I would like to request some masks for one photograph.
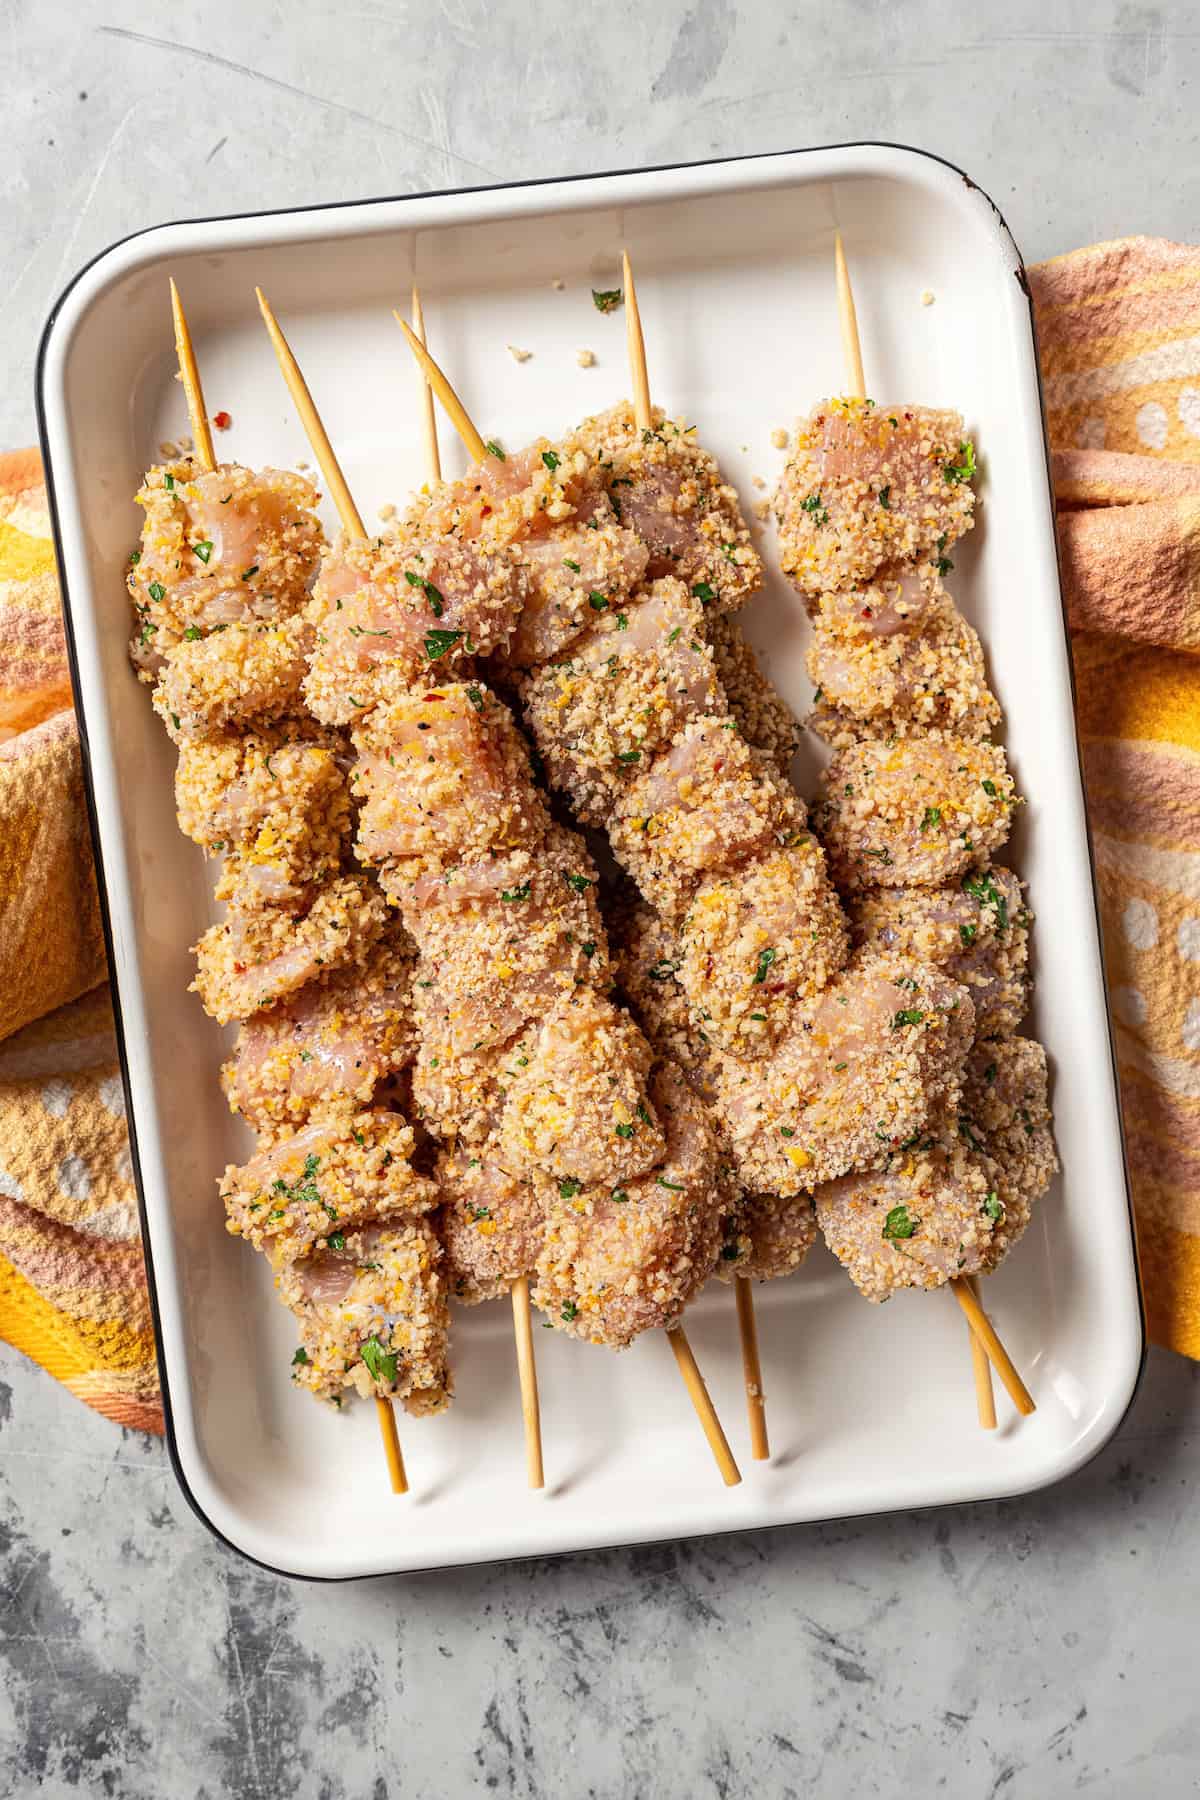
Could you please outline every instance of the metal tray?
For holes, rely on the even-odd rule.
[[[1143,1336],[1071,699],[1030,306],[1017,249],[989,199],[956,169],[912,150],[863,144],[696,166],[162,226],[112,247],[78,276],[54,310],[41,347],[39,401],[84,745],[173,1460],[188,1497],[213,1530],[260,1563],[305,1576],[346,1577],[1011,1495],[1057,1480],[1096,1453],[1118,1425],[1137,1383]],[[1057,1138],[1066,1174],[1041,1204],[1024,1242],[987,1287],[987,1301],[1040,1404],[1035,1418],[988,1435],[977,1429],[964,1323],[949,1296],[902,1295],[881,1310],[865,1304],[823,1248],[793,1278],[757,1290],[775,1460],[749,1462],[732,1296],[715,1284],[689,1313],[689,1331],[747,1479],[724,1490],[660,1336],[619,1357],[539,1332],[548,1490],[527,1491],[509,1316],[501,1304],[456,1316],[457,1402],[446,1417],[403,1426],[413,1496],[390,1497],[371,1407],[328,1414],[290,1386],[291,1321],[272,1296],[266,1265],[226,1235],[213,1177],[249,1146],[216,1087],[226,1041],[188,993],[192,943],[213,917],[209,874],[174,822],[173,753],[126,663],[125,562],[139,526],[131,495],[160,442],[187,429],[172,349],[166,278],[173,272],[186,295],[210,405],[234,417],[221,455],[293,465],[307,455],[253,303],[260,282],[287,326],[366,516],[422,479],[413,369],[389,311],[419,277],[432,341],[480,425],[515,443],[609,405],[626,391],[623,318],[595,311],[588,289],[617,286],[622,245],[634,255],[655,398],[694,420],[749,503],[755,474],[772,483],[781,460],[769,434],[843,383],[830,252],[836,224],[852,258],[869,385],[878,396],[961,408],[987,466],[979,525],[956,554],[955,595],[983,634],[1026,807],[1012,852],[1040,915],[1033,1031],[1050,1050]],[[798,709],[808,703],[803,610],[776,574],[745,620],[776,682]],[[507,344],[534,352],[518,366]]]

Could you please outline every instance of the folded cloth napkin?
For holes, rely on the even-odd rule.
[[[1200,658],[1200,362],[1200,250],[1132,238],[1074,253],[1030,270],[1051,438],[1065,586],[1127,1135],[1151,1334],[1160,1343],[1200,1358]],[[35,453],[0,456],[0,1040],[0,1203],[0,1333],[105,1414],[127,1425],[163,1428],[121,1097],[100,938],[45,499]]]
[[[1200,657],[1200,289],[1200,249],[1136,237],[1075,252],[1029,271],[1052,446],[1064,579],[1072,638],[1077,704],[1105,939],[1105,956],[1150,1333],[1155,1341],[1200,1358]]]
[[[0,1336],[35,1358],[80,1397],[122,1425],[162,1431],[162,1413],[99,919],[45,493],[36,452],[0,456],[0,1056]]]

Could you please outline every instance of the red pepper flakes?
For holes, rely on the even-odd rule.
[[[229,429],[232,424],[232,419],[230,414],[226,410],[222,410],[213,415],[212,424],[218,429],[224,431]]]

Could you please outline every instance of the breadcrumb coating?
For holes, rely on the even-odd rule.
[[[293,1361],[292,1376],[297,1385],[340,1406],[343,1392],[399,1399],[408,1413],[421,1417],[444,1410],[454,1390],[448,1363],[449,1314],[441,1247],[431,1220],[410,1214],[342,1235],[340,1248],[327,1247],[279,1269],[276,1283],[281,1297],[299,1322],[301,1342]]]
[[[414,684],[456,676],[472,657],[506,646],[529,594],[529,580],[511,552],[502,548],[486,558],[477,546],[451,537],[435,538],[401,526],[373,539],[350,539],[343,533],[322,561],[314,595],[315,633],[304,690],[307,704],[318,718],[332,725],[355,723],[373,706],[403,697]]]
[[[806,1192],[785,1198],[771,1193],[740,1193],[739,1201],[725,1218],[721,1253],[714,1273],[727,1283],[739,1278],[762,1282],[789,1276],[802,1264],[819,1235],[812,1198]]]
[[[654,583],[646,597],[615,611],[603,610],[594,629],[575,639],[563,656],[528,673],[520,683],[521,703],[551,786],[567,793],[577,815],[586,823],[603,824],[614,798],[657,751],[665,747],[690,718],[722,706],[712,655],[704,636],[704,612],[679,581],[667,577]]]
[[[715,1265],[721,1240],[716,1170],[717,1148],[702,1107],[676,1070],[666,1066],[656,1069],[651,1084],[653,1103],[667,1139],[653,1170],[609,1180],[580,1177],[554,1180],[539,1170],[532,1178],[546,1211],[544,1241],[536,1266],[535,1302],[555,1327],[592,1343],[623,1349],[645,1330],[675,1326]]]
[[[935,968],[898,958],[870,957],[853,966],[815,1000],[796,1006],[792,1030],[768,1059],[751,1062],[719,1054],[719,1101],[729,1147],[747,1189],[791,1196],[856,1168],[880,1167],[891,1151],[920,1131],[940,1103],[955,1104],[974,1025],[968,993]]]
[[[1005,1037],[1016,1030],[1028,1003],[1028,959],[1030,915],[1023,902],[1020,881],[1009,869],[993,865],[969,873],[958,886],[932,889],[877,889],[851,896],[848,902],[855,946],[909,954],[936,965],[968,989],[974,1007],[977,1038]]]
[[[190,457],[151,467],[135,497],[146,513],[139,548],[131,558],[126,580],[137,622],[130,654],[143,679],[153,679],[161,656],[187,634],[203,635],[222,625],[282,620],[303,609],[325,536],[315,511],[319,496],[311,484],[293,472],[274,469],[253,470],[231,463],[207,473]]]
[[[816,733],[836,747],[867,737],[906,736],[938,730],[962,738],[984,738],[1000,723],[1000,706],[988,686],[982,647],[978,636],[944,592],[923,617],[919,632],[900,631],[889,635],[845,631],[831,622],[840,609],[819,611],[806,662],[819,699],[807,722]]]
[[[283,999],[328,971],[348,966],[364,969],[370,951],[383,929],[387,912],[381,896],[359,878],[345,877],[320,888],[305,911],[231,903],[225,920],[211,927],[194,947],[197,958],[197,975],[189,990],[197,992],[207,1013],[223,1025],[246,1017]]]
[[[1060,1167],[1053,1139],[1046,1052],[1037,1040],[1014,1036],[994,1042],[978,1042],[968,1060],[962,1107],[969,1128],[981,1135],[994,1166],[996,1189],[1004,1211],[997,1224],[987,1264],[989,1269],[996,1267],[1026,1229],[1034,1202],[1046,1191]]]
[[[496,1157],[494,1145],[484,1144],[476,1155],[462,1150],[440,1154],[434,1174],[442,1199],[439,1228],[444,1248],[446,1281],[451,1295],[465,1305],[474,1305],[506,1294],[517,1279],[531,1274],[541,1250],[545,1224],[542,1206],[530,1181],[511,1174]]]
[[[531,1019],[541,1018],[579,989],[608,982],[608,945],[596,899],[597,875],[581,839],[555,825],[539,847],[448,870],[444,877],[395,894],[421,955],[417,994],[427,1028],[436,1015],[438,1039],[452,1054],[506,1042]]]
[[[428,858],[433,866],[537,841],[546,831],[550,817],[535,787],[527,748],[507,707],[479,683],[459,683],[417,688],[370,711],[352,735],[360,756],[350,779],[362,806],[355,847],[367,865],[399,866],[402,880],[407,859]]]
[[[278,623],[233,623],[196,640],[179,642],[165,658],[151,701],[176,744],[234,729],[255,729],[301,712],[301,687],[313,628],[305,614],[297,614]]]
[[[839,640],[886,639],[899,635],[915,636],[923,630],[926,621],[948,596],[935,563],[915,564],[902,562],[883,564],[869,580],[843,589],[820,590],[804,596],[808,617],[832,638]]]
[[[578,446],[542,439],[518,452],[503,453],[497,444],[458,482],[439,485],[416,499],[406,518],[415,530],[474,543],[485,558],[509,554],[524,572],[527,585],[510,643],[500,647],[516,667],[528,667],[554,655],[594,621],[596,600],[618,605],[645,573],[647,553],[634,534],[622,526],[605,490],[603,475]]]
[[[801,593],[814,595],[867,582],[884,563],[937,561],[973,522],[975,457],[959,413],[918,407],[882,407],[869,400],[837,397],[822,402],[797,425],[791,452],[773,500],[782,569]]]
[[[437,1203],[436,1188],[412,1169],[413,1133],[399,1115],[378,1110],[316,1121],[262,1149],[243,1166],[228,1165],[220,1185],[228,1232],[267,1252],[276,1268],[325,1246],[338,1250],[343,1234],[397,1214],[429,1212]]]
[[[713,652],[716,672],[731,716],[744,740],[767,757],[783,781],[789,780],[791,762],[803,739],[803,727],[760,668],[757,658],[736,620],[726,614],[708,612],[705,621],[705,634]]]
[[[765,1055],[789,1028],[797,1000],[811,998],[835,978],[849,958],[849,935],[842,907],[829,879],[823,851],[807,834],[784,848],[773,849],[732,877],[717,877],[701,883],[681,924],[679,979],[711,1034],[726,1048],[744,1056]]]
[[[528,1066],[522,1068],[510,1088],[499,1135],[499,1149],[506,1166],[515,1172],[585,1183],[624,1182],[644,1174],[660,1162],[667,1148],[647,1084],[654,1054],[630,1016],[593,990],[580,989],[548,1015],[531,1043]]]
[[[446,1144],[480,1145],[497,1133],[510,1089],[523,1069],[528,1068],[534,1032],[520,1031],[510,1042],[460,1048],[461,1036],[454,1035],[452,1015],[448,1024],[443,1011],[419,985],[413,991],[419,1043],[412,1073],[412,1104],[417,1117]]]
[[[681,952],[676,934],[644,901],[619,905],[613,931],[620,983],[657,1055],[676,1066],[704,1106],[718,1142],[717,1178],[721,1194],[722,1246],[715,1272],[724,1281],[739,1276],[766,1281],[795,1271],[815,1240],[816,1226],[811,1203],[805,1194],[784,1200],[773,1194],[746,1194],[734,1165],[725,1153],[717,1106],[719,1059],[705,1025],[696,1017],[677,978]]]
[[[324,741],[304,739],[297,726],[234,737],[225,735],[182,742],[174,782],[180,829],[211,853],[225,853],[226,864],[215,894],[220,901],[238,893],[245,903],[269,904],[298,899],[306,887],[337,875],[349,842],[350,794],[340,752]]]
[[[621,523],[634,531],[648,552],[647,579],[674,574],[703,604],[725,611],[736,611],[762,584],[763,570],[734,488],[724,479],[714,456],[697,441],[694,427],[667,418],[661,408],[654,409],[652,430],[638,430],[632,405],[624,401],[608,411],[585,420],[568,442],[580,446],[604,473],[608,491]]]
[[[232,1056],[222,1068],[222,1084],[232,1111],[241,1114],[257,1132],[268,1136],[286,1127],[294,1128],[315,1114],[362,1107],[415,1055],[416,1043],[412,1003],[413,947],[399,926],[390,926],[364,968],[337,971],[310,982],[289,999],[254,1015],[240,1027]]]
[[[678,978],[682,957],[678,933],[647,903],[636,900],[619,906],[610,919],[618,984],[658,1056],[678,1067],[707,1106],[716,1105],[717,1048],[705,1022],[698,1019]]]
[[[1001,1211],[988,1158],[975,1153],[956,1128],[954,1117],[945,1113],[898,1150],[885,1169],[851,1175],[817,1187],[814,1196],[817,1219],[826,1242],[865,1299],[879,1303],[901,1288],[934,1289],[955,1278],[985,1272]]]
[[[507,660],[517,669],[530,669],[565,652],[575,639],[593,626],[598,613],[621,611],[646,571],[646,551],[632,532],[622,525],[598,482],[588,501],[588,517],[557,526],[546,536],[524,542],[519,553],[531,585],[531,596],[517,624]]]
[[[730,718],[716,715],[695,719],[676,735],[671,750],[657,757],[643,775],[639,773],[617,802],[608,825],[613,853],[651,903],[671,920],[680,919],[704,876],[735,870],[779,844],[793,841],[807,829],[800,801],[742,741]]]
[[[812,823],[826,849],[836,884],[843,891],[882,886],[941,886],[961,878],[966,871],[986,861],[1007,839],[1017,794],[1001,746],[933,736],[898,740],[864,740],[837,751],[824,771]]]

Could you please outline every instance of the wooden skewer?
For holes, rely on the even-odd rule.
[[[533,1336],[529,1281],[527,1276],[520,1276],[510,1290],[525,1439],[528,1485],[535,1490],[544,1488],[544,1475],[539,1396]],[[420,362],[418,369],[426,453],[427,474],[435,481],[442,476],[433,390],[424,365]],[[424,349],[427,343],[419,289],[414,285],[412,293],[413,335]]]
[[[529,1278],[523,1275],[517,1278],[510,1290],[525,1436],[528,1486],[536,1490],[544,1487],[544,1479],[539,1396],[533,1338]]]
[[[995,1430],[997,1423],[990,1362],[986,1350],[972,1328],[968,1324],[968,1333],[976,1393],[978,1418],[981,1428],[985,1430]],[[971,1291],[978,1300],[978,1290],[973,1277],[970,1282]]]
[[[644,340],[631,262],[627,252],[623,252],[623,279],[627,334],[627,353],[633,389],[633,399],[636,422],[640,430],[651,430],[653,423]]]
[[[726,1485],[736,1485],[742,1479],[683,1329],[679,1326],[668,1330],[667,1334],[690,1397]],[[470,454],[477,460],[486,447],[445,375],[398,312],[395,316],[405,333],[412,351],[463,440]]]
[[[327,487],[333,497],[344,529],[351,537],[366,538],[366,531],[299,366],[262,290],[256,287],[256,295],[279,365]],[[409,1491],[393,1406],[389,1399],[376,1395],[376,1410],[393,1492],[402,1495]]]
[[[994,1366],[1020,1411],[1025,1415],[1035,1410],[1033,1402],[986,1315],[972,1286],[961,1277],[949,1283],[966,1315],[972,1331],[972,1358],[979,1422],[983,1429],[994,1429],[996,1424],[994,1397],[988,1361]],[[835,266],[840,328],[847,375],[853,396],[860,399],[867,398],[864,371],[855,305],[842,236],[839,230],[835,235]]]
[[[742,1357],[752,1455],[755,1460],[769,1460],[770,1454],[752,1285],[748,1279],[737,1276],[734,1284]]]
[[[683,1327],[677,1326],[667,1330],[666,1334],[688,1392],[726,1486],[737,1486],[742,1478]]]
[[[755,1460],[769,1460],[769,1448],[752,1284],[741,1277],[735,1277],[734,1288],[745,1383],[752,1455]],[[623,277],[627,332],[627,350],[636,422],[640,430],[652,430],[653,422],[644,339],[631,261],[627,251],[623,255]]]
[[[404,1495],[409,1491],[409,1487],[396,1423],[394,1407],[388,1399],[377,1395],[375,1399],[378,1423],[384,1447],[393,1494]]]
[[[453,387],[426,349],[424,344],[400,313],[394,310],[394,316],[405,335],[430,387],[441,402],[473,461],[479,462],[487,452],[487,446],[475,427]]]
[[[180,296],[174,279],[170,278],[170,286],[176,351],[186,399],[193,441],[198,458],[206,471],[211,472],[217,467],[211,431],[206,410],[201,382],[190,331]]]
[[[366,538],[368,534],[299,366],[262,290],[256,286],[255,290],[263,320],[271,339],[282,374],[344,528],[351,537]]]
[[[1035,1403],[1003,1346],[980,1302],[970,1285],[963,1278],[955,1278],[950,1285],[970,1324],[975,1337],[981,1341],[992,1364],[1019,1412],[1025,1417],[1036,1411]]]
[[[441,466],[433,390],[422,368],[418,368],[418,382],[427,474],[435,482],[441,479]],[[421,345],[425,347],[427,340],[419,291],[414,283],[412,294],[412,328]]]
[[[839,316],[844,357],[851,395],[864,400],[867,396],[856,312],[842,237],[840,231],[835,234],[835,266]]]

